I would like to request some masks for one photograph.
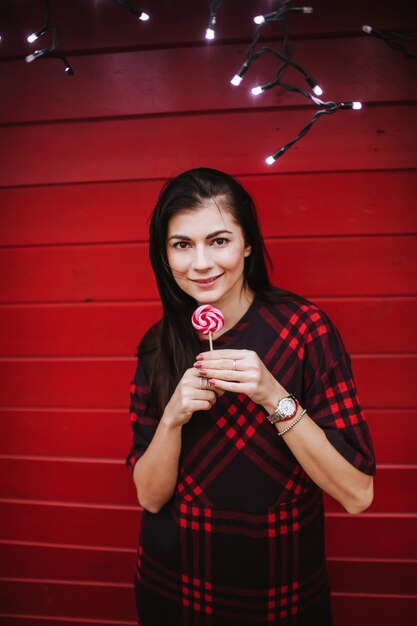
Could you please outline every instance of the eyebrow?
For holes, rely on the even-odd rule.
[[[208,234],[206,237],[206,240],[211,239],[225,233],[229,234],[233,234],[232,232],[224,229],[222,230],[218,230]],[[178,234],[174,234],[168,238],[168,240],[175,239],[179,239],[187,241],[191,241],[191,238],[185,235]]]

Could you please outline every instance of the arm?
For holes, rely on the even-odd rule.
[[[148,512],[157,513],[172,496],[174,492],[178,477],[178,467],[181,448],[181,440],[182,426],[188,422],[195,411],[201,411],[210,409],[217,399],[216,393],[211,390],[200,389],[200,380],[197,369],[192,368],[185,372],[166,407],[151,442],[134,466],[133,477],[137,492],[139,502]]]
[[[349,513],[358,513],[366,509],[371,503],[373,495],[373,481],[372,477],[357,469],[330,443],[323,430],[310,416],[306,414],[283,438],[309,477],[327,493],[337,500]],[[268,413],[272,413],[276,406],[278,399],[288,395],[288,391],[272,376],[255,352],[244,350],[222,350],[215,354],[205,353],[201,355],[200,370],[210,378],[210,382],[218,388],[248,395],[255,402],[263,406]],[[280,431],[284,430],[291,422],[277,423],[276,428]],[[301,413],[303,407],[299,407],[296,417]]]

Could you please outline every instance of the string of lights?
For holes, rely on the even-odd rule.
[[[291,0],[281,0],[279,8],[275,11],[267,14],[254,16],[254,21],[257,26],[251,44],[247,50],[246,57],[241,67],[231,80],[232,85],[239,86],[253,62],[257,61],[266,54],[274,56],[280,64],[273,79],[266,83],[252,88],[251,93],[255,96],[259,96],[264,92],[278,86],[285,91],[298,94],[308,99],[315,105],[321,108],[301,130],[297,135],[274,153],[266,158],[266,164],[271,165],[291,147],[302,138],[323,115],[328,115],[344,109],[360,110],[363,105],[359,102],[346,102],[324,101],[317,98],[323,94],[322,88],[304,68],[301,64],[293,60],[289,32],[289,27],[285,17],[291,13],[312,14],[312,7],[300,6],[290,6]],[[267,46],[257,49],[263,28],[272,23],[278,23],[282,28],[282,51],[275,47]],[[284,74],[291,66],[297,73],[301,74],[313,93],[299,87],[283,81]]]
[[[404,44],[412,40],[417,40],[417,29],[409,33],[398,33],[391,31],[384,33],[375,29],[369,25],[365,25],[361,27],[364,32],[376,38],[383,40],[388,46],[397,51],[399,51],[408,59],[417,59],[417,53],[410,51]]]
[[[221,0],[210,0],[209,5],[209,19],[208,26],[205,32],[205,38],[212,41],[215,37],[215,26],[217,18],[217,13],[221,4]]]
[[[118,4],[124,6],[127,10],[137,17],[139,20],[143,21],[147,21],[150,19],[150,15],[134,6],[130,0],[113,0]]]
[[[27,42],[32,43],[49,32],[52,36],[52,43],[50,47],[37,50],[25,57],[26,62],[30,63],[39,59],[54,58],[63,62],[65,66],[65,72],[69,75],[74,75],[73,69],[64,55],[57,50],[59,43],[59,35],[57,26],[51,23],[50,18],[50,7],[49,0],[44,0],[44,21],[43,25],[27,37]]]

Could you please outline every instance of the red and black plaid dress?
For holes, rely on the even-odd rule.
[[[260,625],[325,626],[331,623],[324,545],[322,492],[305,474],[285,442],[266,418],[265,410],[243,394],[225,393],[210,411],[195,413],[183,430],[179,478],[174,496],[157,515],[144,511],[141,525],[137,564],[136,589],[139,623],[145,626],[231,626]],[[325,314],[313,305],[295,301],[266,305],[256,300],[235,327],[216,340],[215,347],[254,350],[286,390],[296,396],[338,451],[359,470],[369,474],[375,472],[372,444],[358,400],[348,357],[337,331]],[[132,468],[151,440],[157,425],[148,408],[149,389],[145,363],[139,362],[132,388],[131,412],[134,440],[127,462]]]

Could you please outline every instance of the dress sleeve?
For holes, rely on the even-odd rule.
[[[133,435],[132,447],[126,459],[126,466],[130,468],[132,472],[137,461],[147,448],[153,437],[158,424],[158,419],[154,416],[150,410],[149,403],[150,388],[143,361],[139,356],[134,379],[131,384],[130,391],[130,418]]]
[[[303,404],[309,415],[323,430],[327,438],[343,457],[359,470],[370,475],[375,474],[375,461],[372,442],[365,417],[361,408],[354,382],[350,359],[338,331],[327,317],[317,308],[312,317],[313,321],[306,338],[304,361],[304,393]]]

